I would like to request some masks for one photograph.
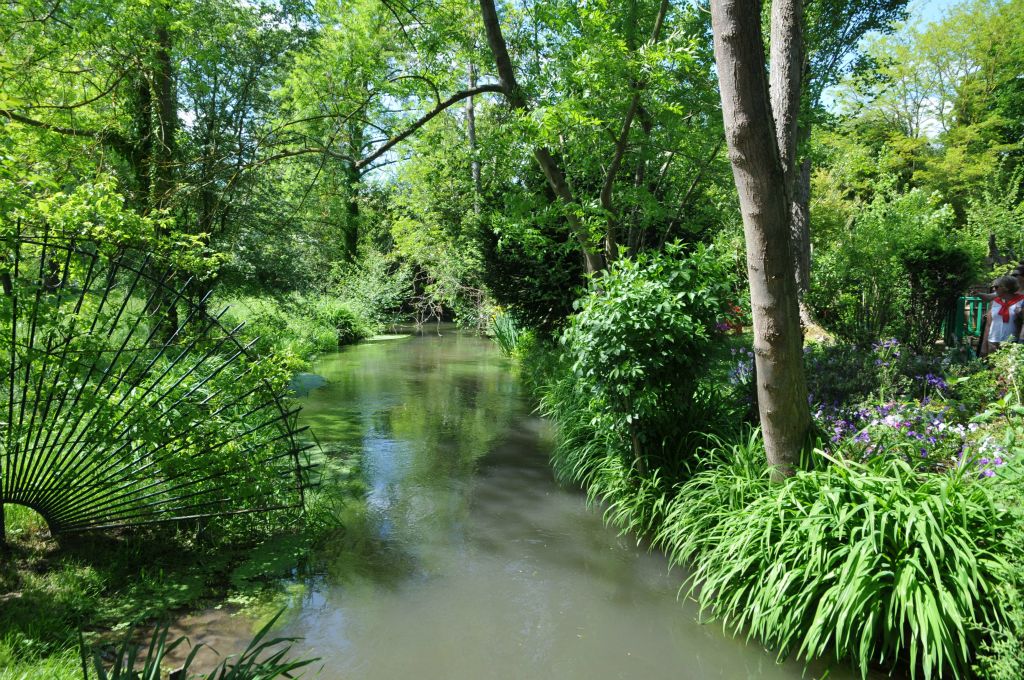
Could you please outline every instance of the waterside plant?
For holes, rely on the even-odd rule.
[[[681,592],[697,599],[706,616],[736,633],[770,646],[782,657],[850,666],[862,677],[875,667],[923,678],[1018,678],[1024,657],[1020,568],[1024,547],[1017,503],[1024,438],[1016,384],[1024,348],[1006,347],[990,366],[954,352],[938,357],[920,356],[894,340],[883,340],[859,349],[846,345],[813,347],[807,353],[819,442],[801,470],[781,483],[773,483],[758,433],[750,424],[754,360],[740,338],[720,336],[696,378],[695,399],[689,404],[686,435],[657,440],[656,453],[675,443],[684,466],[668,466],[655,454],[647,471],[634,464],[628,441],[594,417],[589,384],[598,375],[573,372],[570,351],[533,339],[519,350],[527,380],[539,398],[541,412],[557,424],[559,435],[551,462],[561,482],[581,485],[612,525],[648,539],[693,574]]]

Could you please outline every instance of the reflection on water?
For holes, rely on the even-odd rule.
[[[540,678],[563,679],[800,678],[800,666],[775,664],[773,655],[722,634],[719,627],[696,624],[696,608],[675,599],[682,575],[669,572],[664,558],[637,548],[633,541],[603,526],[598,510],[587,508],[581,494],[557,488],[547,465],[550,441],[542,422],[533,417],[508,365],[488,341],[447,331],[442,338],[435,334],[361,345],[321,359],[313,369],[328,381],[305,398],[303,416],[332,456],[360,450],[369,505],[319,558],[319,565],[292,601],[289,622],[280,633],[304,638],[299,651],[321,657],[326,678],[460,680]]]

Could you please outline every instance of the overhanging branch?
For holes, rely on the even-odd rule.
[[[487,84],[461,91],[453,95],[444,101],[439,103],[432,109],[414,122],[402,132],[391,138],[384,144],[372,153],[355,163],[356,170],[362,170],[386,153],[395,146],[407,138],[440,113],[455,104],[470,97],[485,93],[502,93],[504,88],[499,84]]]

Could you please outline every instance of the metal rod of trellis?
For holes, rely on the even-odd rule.
[[[5,538],[3,503],[19,503],[37,510],[55,533],[164,523],[181,520],[301,507],[304,503],[305,479],[312,466],[301,457],[308,446],[298,444],[297,409],[253,368],[259,363],[239,324],[229,329],[220,324],[226,310],[211,316],[206,310],[210,292],[201,297],[190,295],[192,278],[182,277],[158,255],[124,247],[111,252],[77,235],[63,235],[45,226],[34,235],[19,222],[8,242],[14,259],[5,273],[6,312],[0,320],[0,337],[11,341],[0,399],[6,397],[6,429],[0,461],[0,544]],[[268,496],[263,482],[293,478]],[[252,486],[238,483],[253,471],[260,475]],[[169,329],[163,320],[175,320]]]

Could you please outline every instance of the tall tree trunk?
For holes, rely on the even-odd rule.
[[[134,112],[137,137],[131,155],[133,169],[138,187],[135,203],[137,208],[141,214],[145,215],[150,212],[152,205],[152,196],[151,177],[153,158],[153,144],[152,127],[153,119],[152,97],[150,81],[143,72],[138,79]]]
[[[743,217],[754,329],[754,343],[760,418],[768,460],[778,475],[790,473],[797,464],[810,424],[802,356],[802,342],[790,245],[788,191],[769,100],[760,20],[761,9],[759,0],[712,0],[711,9],[715,56],[719,77],[727,144]]]
[[[794,178],[791,208],[791,232],[795,279],[796,283],[802,324],[806,327],[816,323],[805,299],[810,287],[811,248],[810,239],[810,192],[811,160],[805,157],[800,164],[799,169]]]
[[[771,9],[770,74],[770,99],[780,162],[784,175],[784,182],[787,199],[791,198],[795,164],[797,123],[799,114],[803,53],[801,20],[802,16],[802,0],[773,0]]]
[[[534,149],[534,155],[555,195],[563,206],[565,218],[582,251],[588,273],[593,273],[604,269],[605,263],[603,255],[594,248],[586,227],[575,211],[576,202],[572,192],[559,165],[547,147],[539,146]],[[528,112],[529,108],[516,80],[514,71],[501,30],[499,21],[493,0],[480,0],[482,18],[489,47],[495,62],[502,90],[509,104],[515,111]]]
[[[804,48],[802,18],[803,13],[802,0],[774,0],[771,10],[770,79],[770,96],[787,198],[789,202],[791,247],[800,318],[804,327],[813,324],[810,313],[803,302],[804,295],[809,289],[810,245],[809,227],[810,161],[806,158],[797,164],[797,149],[809,136],[809,127],[799,125],[799,114],[801,107],[801,87],[804,79],[807,60]]]
[[[359,231],[360,209],[359,205],[361,173],[353,163],[346,163],[343,169],[346,193],[345,202],[346,209],[345,216],[344,243],[345,257],[350,261],[354,262],[357,258]],[[353,143],[351,148],[355,148],[357,144]],[[361,140],[358,146],[362,146]]]
[[[156,208],[162,209],[170,206],[174,188],[174,176],[176,151],[177,103],[171,54],[172,47],[168,24],[169,17],[165,17],[159,21],[155,31],[157,47],[153,82],[157,113],[157,136],[154,154],[153,203]]]
[[[475,216],[480,214],[480,198],[482,186],[481,179],[481,164],[478,158],[475,113],[475,97],[469,97],[466,102],[465,110],[468,142],[471,159],[471,175],[473,191],[473,208]],[[468,66],[468,87],[471,91],[476,87],[477,79],[475,65],[471,60]]]

